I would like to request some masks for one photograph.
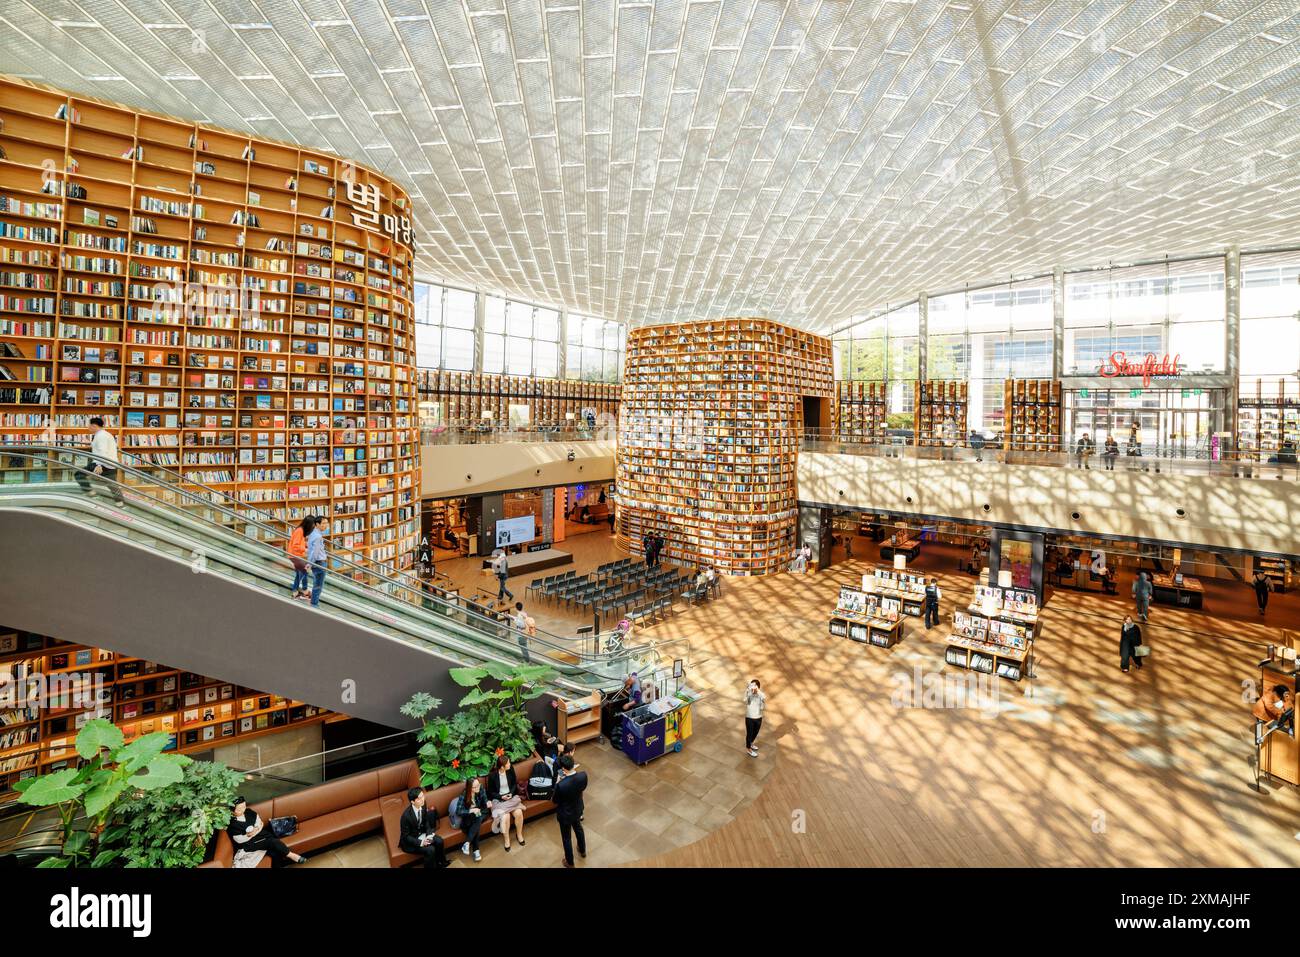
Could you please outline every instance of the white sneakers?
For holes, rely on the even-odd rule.
[[[468,842],[464,842],[461,846],[461,853],[467,855],[470,853],[470,846]]]
[[[480,851],[476,850],[473,853],[473,859],[476,863],[481,860],[481,855]]]

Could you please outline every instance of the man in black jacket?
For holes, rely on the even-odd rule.
[[[1123,672],[1128,673],[1130,659],[1140,670],[1142,666],[1142,658],[1136,655],[1136,649],[1143,642],[1140,628],[1133,620],[1131,616],[1126,616],[1121,629],[1120,646],[1120,667]]]
[[[423,856],[425,868],[449,866],[442,839],[435,832],[438,825],[438,814],[435,808],[426,808],[425,793],[421,787],[412,787],[408,792],[409,807],[403,812],[400,821],[399,847],[403,852]]]
[[[555,786],[554,801],[557,806],[556,817],[559,824],[564,852],[563,863],[565,867],[574,867],[571,835],[576,834],[579,856],[586,857],[585,835],[581,820],[584,813],[582,794],[587,784],[587,775],[585,771],[574,772],[574,758],[566,753],[559,758],[560,778]]]

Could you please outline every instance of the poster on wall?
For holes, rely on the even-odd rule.
[[[535,537],[535,518],[532,514],[513,518],[498,520],[495,527],[495,545],[499,548],[522,544],[532,541]]]

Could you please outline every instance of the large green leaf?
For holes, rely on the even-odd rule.
[[[64,843],[61,850],[62,855],[69,858],[75,858],[87,850],[91,842],[91,836],[89,832],[84,830],[77,830],[72,832]]]
[[[528,683],[535,683],[551,679],[556,673],[550,665],[526,665],[516,668],[514,676]]]
[[[115,725],[105,719],[99,718],[89,721],[79,732],[76,739],[76,750],[81,757],[88,759],[93,757],[103,749],[113,751],[122,746],[124,739],[122,731]]]
[[[137,738],[118,751],[117,760],[128,776],[142,770],[164,751],[170,740],[170,735],[165,732],[154,732]]]
[[[102,868],[106,867],[122,855],[122,851],[117,849],[102,850],[94,857],[90,864],[91,868]]]
[[[488,673],[483,667],[460,667],[449,669],[448,675],[461,687],[475,687]]]
[[[180,782],[183,778],[184,755],[164,754],[155,758],[144,772],[135,775],[126,782],[131,787],[147,791],[156,789]]]
[[[91,788],[85,793],[85,814],[92,818],[97,818],[103,812],[110,807],[126,787],[127,783],[125,779],[119,778]]]
[[[53,869],[57,868],[64,869],[71,867],[73,862],[70,858],[56,856],[43,859],[37,866],[38,868],[49,869]]]
[[[483,665],[483,669],[495,680],[503,682],[516,677],[517,668],[498,662],[488,662]]]
[[[21,803],[42,807],[73,800],[79,797],[85,789],[85,785],[73,782],[78,773],[75,769],[65,769],[28,780],[32,782],[21,790]]]
[[[458,704],[458,707],[464,708],[481,703],[489,699],[487,694],[478,687],[475,687],[463,697]],[[455,716],[460,718],[460,715]]]

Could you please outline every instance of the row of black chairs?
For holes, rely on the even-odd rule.
[[[532,580],[525,589],[525,595],[534,594],[548,597],[553,595],[567,583],[578,581],[576,570],[571,570],[566,572]]]

